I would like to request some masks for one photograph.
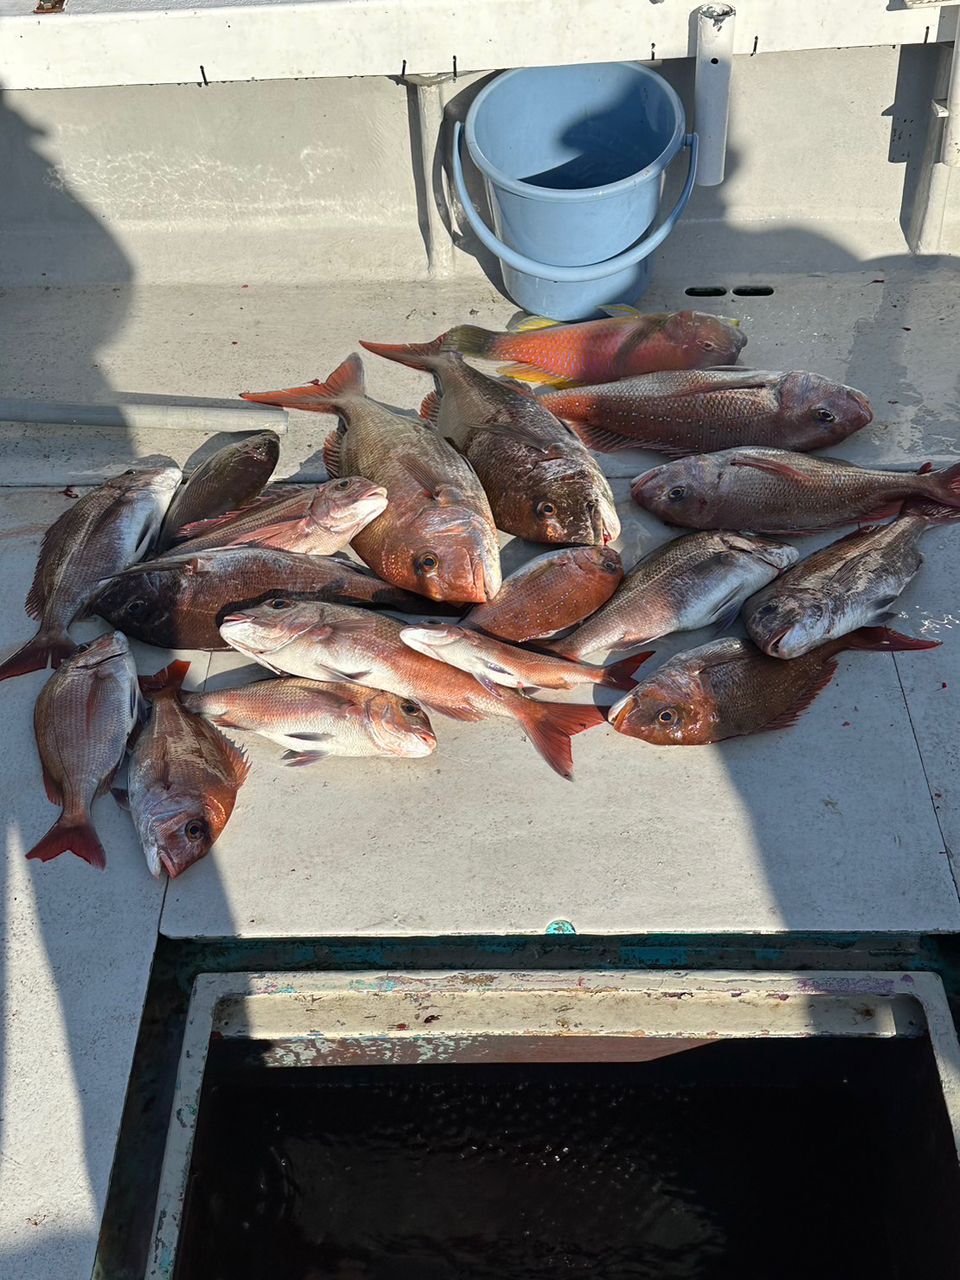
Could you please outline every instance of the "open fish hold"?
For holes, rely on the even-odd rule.
[[[465,363],[458,353],[442,350],[442,338],[431,343],[396,346],[363,342],[365,349],[408,366],[432,373],[439,391],[425,398],[420,412],[470,460],[486,491],[497,527],[525,540],[549,544],[604,545],[619,536],[620,526],[610,485],[598,464],[577,436],[527,391],[505,381],[494,380]]]
[[[279,460],[280,439],[273,431],[263,431],[220,449],[191,472],[171,503],[157,541],[157,551],[165,550],[182,536],[182,526],[201,519],[212,518],[242,507],[257,497],[270,479]]]
[[[31,640],[0,665],[0,680],[58,664],[77,648],[67,632],[70,625],[84,611],[100,582],[144,556],[152,542],[182,475],[179,467],[173,465],[129,471],[110,479],[82,497],[56,520],[44,537],[33,582],[26,603],[27,615],[40,622],[39,630]]]
[[[186,525],[179,531],[186,538],[174,548],[175,555],[220,547],[252,545],[315,555],[330,555],[345,549],[357,533],[384,511],[387,505],[387,493],[383,487],[361,477],[346,477],[326,482],[312,489],[276,487],[240,511]]]
[[[617,732],[659,745],[702,745],[741,735],[789,727],[831,681],[837,669],[836,655],[845,650],[888,651],[932,649],[939,642],[918,640],[881,628],[866,628],[832,642],[788,663],[763,655],[751,642],[725,637],[672,658],[609,709],[609,720]]]
[[[158,877],[163,869],[174,878],[205,855],[221,834],[233,810],[237,794],[250,768],[242,752],[208,721],[186,710],[179,700],[179,691],[190,664],[176,661],[153,676],[141,679],[141,688],[152,703],[152,714],[133,747],[128,772],[128,795],[131,814],[151,873]]]
[[[346,559],[309,556],[264,547],[219,548],[195,554],[171,555],[139,565],[108,580],[91,603],[90,609],[133,637],[160,647],[217,650],[228,648],[221,637],[218,626],[228,611],[280,592],[302,594],[318,600],[392,608],[405,613],[422,614],[425,603],[421,597],[397,589]]]
[[[92,803],[108,789],[123,759],[128,740],[138,719],[139,697],[135,664],[125,637],[116,631],[102,636],[63,662],[41,691],[35,705],[34,726],[46,793],[51,802],[63,806],[60,818],[26,856],[45,862],[69,851],[97,868],[106,866],[106,858],[91,817]]]
[[[303,765],[333,756],[363,758],[422,758],[432,753],[437,742],[425,711],[409,698],[352,683],[323,682],[292,677],[259,681],[239,688],[180,695],[184,706],[222,727],[254,732],[286,748],[284,759],[289,765]]]
[[[899,518],[884,526],[858,530],[809,556],[751,598],[744,609],[744,620],[749,636],[766,655],[791,660],[833,639],[892,618],[891,607],[921,567],[920,538],[933,525],[960,521],[960,510],[931,503],[909,503]]]
[[[960,463],[936,473],[928,463],[918,472],[876,470],[833,459],[818,458],[778,449],[744,448],[692,456],[659,466],[637,477],[630,488],[635,501],[667,523],[693,528],[738,528],[773,534],[814,532],[864,520],[880,520],[896,515],[907,498],[922,498],[953,507],[960,507]]]
[[[340,415],[342,425],[326,439],[323,459],[331,477],[360,475],[386,488],[388,499],[387,510],[353,539],[353,548],[362,560],[386,581],[443,602],[476,603],[493,597],[501,585],[499,546],[489,501],[471,464],[424,422],[395,414],[365,396],[363,366],[355,353],[340,365],[327,380],[281,391],[243,394],[247,400]]]
[[[221,628],[224,639],[233,647],[272,670],[308,678],[349,680],[411,699],[452,718],[471,722],[491,717],[514,717],[552,768],[566,778],[572,777],[571,736],[604,722],[600,708],[534,702],[508,689],[491,690],[460,669],[426,656],[405,645],[400,637],[404,624],[378,614],[350,608],[274,597],[255,607],[226,617]]]
[[[494,689],[498,686],[517,689],[568,689],[589,684],[618,689],[633,688],[632,673],[650,654],[643,654],[605,668],[574,662],[517,647],[460,627],[445,624],[436,626],[404,627],[399,634],[403,643],[421,653],[467,672],[487,688]]]
[[[600,649],[621,649],[647,643],[668,634],[732,622],[747,599],[800,558],[796,549],[789,544],[723,531],[684,535],[656,548],[633,568],[609,601],[568,636],[547,645],[551,651],[575,660]]]
[[[518,642],[550,636],[576,624],[593,613],[611,597],[623,578],[622,560],[614,548],[590,547],[565,548],[543,554],[528,562],[505,579],[498,594],[491,601],[474,607],[463,619],[462,625],[508,641]]]
[[[747,339],[735,323],[710,315],[687,310],[675,313],[642,314],[628,306],[608,306],[606,318],[564,325],[539,317],[529,317],[511,332],[497,333],[472,325],[459,325],[442,335],[443,348],[487,360],[505,360],[514,362],[501,371],[530,382],[566,381],[596,383],[659,370],[698,368],[735,363]]]
[[[871,422],[873,413],[865,394],[810,372],[774,373],[742,369],[710,369],[653,373],[605,384],[548,392],[539,399],[552,413],[572,424],[590,448],[608,452],[638,447],[675,457],[742,446],[768,446],[799,451],[814,450],[834,445]]]

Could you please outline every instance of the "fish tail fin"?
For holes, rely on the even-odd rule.
[[[960,507],[960,462],[940,471],[929,475],[929,480],[931,484],[931,491],[928,496],[939,502],[951,507]],[[929,474],[922,469],[919,474]]]
[[[951,523],[960,520],[960,507],[946,506],[939,502],[922,500],[906,503],[901,511],[903,516],[911,515],[921,518],[931,525]]]
[[[70,820],[63,814],[44,836],[26,855],[27,859],[47,862],[66,852],[71,852],[99,870],[106,867],[105,853],[88,815],[83,815],[80,820]]]
[[[174,695],[178,693],[189,670],[191,664],[186,661],[176,660],[151,676],[140,676],[139,683],[142,693],[151,698],[165,694]]]
[[[317,412],[337,413],[340,401],[347,397],[364,395],[364,371],[360,356],[353,352],[328,377],[326,381],[315,380],[302,386],[260,393],[242,392],[240,397],[252,402],[302,409]]]
[[[29,641],[3,662],[0,666],[0,681],[31,672],[46,669],[49,665],[57,669],[65,658],[76,652],[77,646],[65,632],[46,632],[41,630]]]
[[[451,354],[450,349],[444,346],[444,334],[430,342],[419,344],[381,344],[361,340],[360,345],[366,350],[385,358],[422,371],[432,371],[447,356]]]
[[[509,335],[504,335],[478,326],[466,324],[454,327],[445,333],[439,340],[445,350],[455,350],[462,354],[482,358],[498,358],[502,354],[501,345],[505,338],[509,343]]]
[[[841,649],[871,651],[886,651],[890,652],[933,649],[941,646],[940,642],[913,637],[897,632],[886,627],[864,627],[843,638],[839,645]]]
[[[603,677],[600,682],[603,686],[623,691],[630,691],[638,682],[633,678],[637,668],[652,656],[654,651],[649,650],[638,653],[631,657],[611,664],[603,669]]]
[[[533,744],[551,767],[564,778],[572,780],[573,768],[571,739],[576,734],[604,723],[605,717],[602,709],[592,705],[573,705],[557,703],[535,702],[518,697],[515,712]]]

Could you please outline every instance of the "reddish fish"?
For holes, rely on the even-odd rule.
[[[878,520],[896,516],[906,498],[924,498],[952,507],[960,507],[960,463],[937,473],[928,464],[918,472],[866,469],[847,462],[774,449],[746,448],[692,456],[654,468],[634,479],[631,489],[634,500],[669,524],[701,529],[732,528],[768,533],[807,533],[865,520]]]
[[[187,541],[178,542],[172,554],[190,553],[208,549],[248,545],[272,548],[312,555],[331,555],[346,548],[354,537],[386,509],[387,493],[383,487],[359,477],[343,477],[309,489],[275,490],[243,509],[218,518],[203,520],[184,526],[179,532]]]
[[[638,666],[652,654],[644,653],[605,668],[571,661],[520,648],[453,625],[404,627],[399,636],[404,643],[418,652],[467,672],[487,688],[493,690],[499,686],[517,689],[567,689],[590,684],[619,689],[631,689],[635,682],[631,677]]]
[[[170,465],[147,470],[131,470],[112,478],[79,499],[46,531],[34,578],[26,603],[27,614],[40,623],[36,636],[0,665],[0,680],[58,664],[76,649],[67,629],[85,609],[102,580],[117,573],[146,554],[160,526],[165,511],[182,476],[179,467]]]
[[[467,673],[410,649],[401,639],[403,624],[387,617],[354,609],[276,597],[226,618],[220,628],[224,639],[233,647],[271,669],[307,678],[348,680],[408,697],[456,720],[475,721],[491,717],[514,717],[553,769],[566,778],[572,777],[571,736],[603,722],[604,716],[597,707],[539,703],[506,689],[489,690]]]
[[[566,381],[598,383],[659,370],[700,368],[735,363],[747,339],[739,328],[719,317],[691,311],[644,315],[629,307],[610,307],[608,318],[562,325],[534,316],[514,332],[497,333],[472,325],[457,326],[442,336],[444,348],[488,360],[516,362],[503,371],[527,381]]]
[[[95,798],[106,791],[122,761],[127,742],[137,720],[139,704],[135,665],[126,639],[120,632],[107,633],[65,661],[43,688],[36,702],[34,716],[35,734],[42,765],[45,790],[52,803],[63,805],[60,818],[26,857],[46,862],[68,850],[99,869],[106,865],[105,853],[94,828],[90,811]]]
[[[353,546],[360,558],[386,581],[443,602],[478,603],[495,596],[501,582],[498,541],[489,502],[472,465],[426,423],[396,414],[364,395],[363,366],[358,356],[350,355],[325,382],[265,393],[243,393],[246,400],[339,415],[342,425],[324,443],[324,461],[330,476],[359,475],[385,487],[389,498],[386,512],[354,538]]]
[[[141,688],[154,704],[151,717],[134,746],[129,767],[129,804],[150,872],[159,877],[163,868],[174,878],[207,853],[223,830],[233,810],[238,792],[250,768],[242,752],[212,725],[184,708],[177,696],[190,664],[176,661],[152,677],[141,679]]]
[[[618,732],[659,745],[702,745],[737,736],[789,727],[831,681],[837,669],[836,655],[847,649],[875,651],[925,650],[937,647],[939,642],[914,639],[883,628],[866,628],[826,644],[790,662],[765,656],[751,642],[727,637],[675,656],[609,709],[609,720]]]
[[[263,680],[237,688],[182,695],[183,705],[223,727],[255,732],[287,748],[284,760],[290,765],[302,765],[335,756],[369,758],[379,757],[418,758],[431,754],[437,742],[425,712],[414,701],[353,683],[332,683],[296,678]]]
[[[462,626],[476,629],[501,639],[516,642],[550,636],[587,618],[610,599],[624,577],[620,555],[611,548],[591,547],[566,548],[541,555],[525,564],[508,577],[493,600],[474,607],[463,620]]]
[[[541,396],[539,401],[560,418],[572,423],[587,445],[609,453],[626,448],[643,448],[675,457],[742,446],[769,446],[802,451],[825,448],[842,440],[872,421],[872,408],[863,393],[815,374],[803,372],[769,373],[734,368],[653,373],[606,384],[554,391]]]

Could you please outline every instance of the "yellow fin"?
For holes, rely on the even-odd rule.
[[[560,322],[541,316],[526,316],[510,327],[510,332],[528,332],[556,326]]]
[[[573,384],[566,381],[560,376],[519,363],[513,363],[497,367],[497,371],[499,375],[519,381],[523,381],[532,384],[548,386],[559,389]]]
[[[597,309],[614,318],[621,317],[636,317],[642,314],[637,308],[626,304],[612,304],[610,305],[601,305]]]

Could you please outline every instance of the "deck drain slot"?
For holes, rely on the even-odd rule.
[[[932,974],[475,973],[202,975],[195,984],[161,1181],[150,1280],[261,1280],[265,1276],[445,1280],[555,1280],[558,1275],[610,1275],[622,1280],[765,1276],[774,1257],[778,1280],[804,1280],[814,1274],[870,1275],[871,1280],[951,1273],[960,1247],[960,1167],[954,1135],[960,1092],[960,1053],[941,982]],[[783,1205],[803,1228],[783,1248]]]
[[[774,290],[773,286],[758,285],[753,286],[738,286],[733,288],[732,292],[735,296],[746,297],[766,297],[774,294]]]
[[[721,297],[726,295],[727,289],[722,286],[692,286],[685,289],[685,295],[693,297]]]

